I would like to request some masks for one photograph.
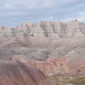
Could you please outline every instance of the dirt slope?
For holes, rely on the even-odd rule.
[[[0,85],[56,85],[52,83],[54,82],[51,83],[47,77],[39,70],[35,68],[33,68],[29,66],[27,66],[19,62],[15,62],[1,61],[0,59]]]

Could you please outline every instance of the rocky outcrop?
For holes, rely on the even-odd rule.
[[[0,28],[0,33],[1,31],[0,38],[0,42],[5,43],[7,42],[8,44],[9,40],[13,41],[10,43],[14,43],[16,40],[16,43],[19,43],[23,45],[24,46],[36,46],[40,47],[39,46],[43,47],[53,44],[53,45],[58,43],[59,45],[58,41],[64,39],[70,39],[70,41],[72,37],[75,41],[76,37],[77,39],[83,37],[84,39],[85,35],[85,24],[83,23],[81,23],[77,20],[73,20],[67,23],[63,23],[58,21],[54,22],[46,21],[41,21],[34,24],[30,23],[23,23],[18,27],[9,29],[9,28],[2,26]],[[15,40],[14,41],[11,39],[15,38]]]
[[[82,33],[84,28],[85,24],[83,23],[78,22],[78,20],[73,20],[75,21],[71,21],[65,24],[61,22],[55,21],[57,22],[53,22],[43,21],[33,24],[29,23],[25,23],[21,24],[20,28],[19,26],[20,29],[18,30],[22,30],[25,34],[26,33],[30,36],[40,38],[38,37],[43,38],[47,38],[45,37],[51,38],[55,37],[55,39],[61,37],[59,38],[72,37],[77,37],[84,36],[84,33]]]
[[[42,61],[36,60],[32,60],[20,58],[13,58],[12,61],[19,61],[24,63],[29,66],[35,67],[39,69],[43,72],[48,75],[59,74],[57,73],[65,74],[69,72],[69,70],[66,64],[66,60],[67,61],[65,57],[60,57],[62,58],[49,58],[46,60],[40,60]]]

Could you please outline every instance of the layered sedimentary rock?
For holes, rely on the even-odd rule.
[[[32,60],[21,58],[13,58],[12,61],[16,61],[16,60],[24,63],[29,66],[35,67],[39,69],[43,72],[48,75],[51,75],[59,73],[64,74],[68,73],[69,71],[67,64],[66,60],[67,61],[68,60],[64,57],[60,57],[62,58],[49,58],[46,60],[40,60],[42,61],[36,60]]]
[[[11,60],[12,58],[16,60],[18,60],[15,58],[19,57],[19,59],[23,59],[24,62],[28,65],[34,66],[38,68],[42,71],[46,73],[54,73],[58,72],[62,70],[62,66],[59,66],[59,63],[60,62],[63,62],[63,67],[64,65],[65,69],[63,69],[63,72],[69,73],[69,70],[71,74],[72,73],[76,74],[78,70],[81,70],[80,74],[85,74],[85,57],[85,23],[81,23],[77,20],[72,20],[72,21],[65,23],[64,23],[57,21],[53,22],[47,21],[41,21],[34,24],[30,23],[22,23],[19,27],[13,28],[11,28],[11,29],[4,26],[0,26],[0,59],[5,60]],[[67,61],[61,61],[62,57]],[[59,62],[58,61],[57,59],[60,59]],[[31,62],[29,61],[32,60]],[[55,65],[58,64],[57,66]],[[49,60],[51,61],[48,61]]]
[[[52,82],[39,70],[35,68],[28,66],[25,65],[19,62],[15,62],[1,61],[0,59],[0,85],[57,85],[53,83],[55,82]]]
[[[77,73],[80,74],[85,74],[85,47],[84,45],[80,45],[75,47],[73,46],[69,46],[71,47],[67,46],[61,47],[62,46],[48,49],[46,49],[42,48],[44,49],[36,48],[37,49],[33,48],[19,49],[14,52],[15,53],[17,54],[13,54],[14,56],[12,57],[12,61],[17,61],[17,60],[22,62],[26,64],[27,65],[29,65],[35,67],[39,69],[43,72],[49,75],[52,74],[60,73],[63,74],[76,75]],[[79,73],[77,72],[80,71]]]
[[[77,38],[80,38],[80,40],[82,36],[84,39],[85,35],[85,24],[83,23],[81,23],[77,20],[73,20],[75,21],[71,21],[67,23],[63,23],[58,21],[54,22],[45,21],[41,21],[34,24],[30,23],[23,23],[18,27],[10,29],[6,27],[2,26],[0,28],[0,33],[1,31],[0,37],[0,39],[1,37],[0,42],[3,42],[0,44],[4,43],[8,42],[7,43],[9,44],[14,42],[17,43],[28,46],[43,46],[41,47],[45,46],[44,47],[48,45],[53,44],[53,45],[58,43],[59,44],[59,40],[61,40],[60,42],[62,42],[62,38],[63,39],[68,39],[69,42],[69,38],[71,40],[70,38],[73,38],[75,42],[76,37]],[[7,44],[3,44],[5,45]]]

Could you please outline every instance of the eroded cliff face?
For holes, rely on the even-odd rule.
[[[30,23],[23,23],[18,27],[9,29],[9,28],[2,26],[0,28],[0,33],[1,31],[0,38],[0,42],[2,42],[1,44],[3,43],[4,45],[8,45],[4,43],[6,43],[10,44],[11,43],[15,43],[13,42],[28,46],[39,46],[43,47],[48,46],[52,44],[55,46],[55,44],[59,44],[59,40],[61,42],[65,40],[63,39],[67,40],[67,42],[73,39],[74,39],[73,42],[74,40],[76,44],[75,38],[76,39],[80,38],[78,39],[80,39],[85,37],[85,24],[83,23],[78,22],[80,21],[75,20],[73,21],[71,21],[67,23],[63,23],[58,21],[54,22],[44,21],[38,22],[34,24]]]
[[[84,36],[84,31],[83,33],[85,24],[83,23],[81,23],[76,20],[77,21],[71,21],[67,23],[66,24],[58,21],[54,22],[43,21],[33,24],[29,23],[25,23],[21,24],[20,28],[19,26],[20,29],[19,30],[23,29],[21,30],[29,35],[29,36],[40,37],[40,38],[45,37],[46,39],[46,37],[50,38],[54,38],[52,36],[56,37],[55,38],[55,39],[61,37],[59,38],[72,37],[77,37]]]

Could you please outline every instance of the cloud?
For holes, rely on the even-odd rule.
[[[78,19],[78,21],[83,22],[85,22],[85,12],[81,12],[73,16],[67,17],[60,19],[60,21],[65,22],[67,22],[74,19]]]
[[[78,20],[82,22],[85,22],[85,12],[80,12],[78,16],[77,17]]]
[[[8,9],[12,9],[12,5],[8,3],[5,3],[5,8]]]
[[[50,21],[51,20],[60,20],[65,22],[71,19],[76,18],[83,22],[85,22],[85,0],[0,0],[0,25],[6,25],[10,27],[14,27],[21,23],[22,22],[34,22],[44,20],[44,21],[46,20]]]

